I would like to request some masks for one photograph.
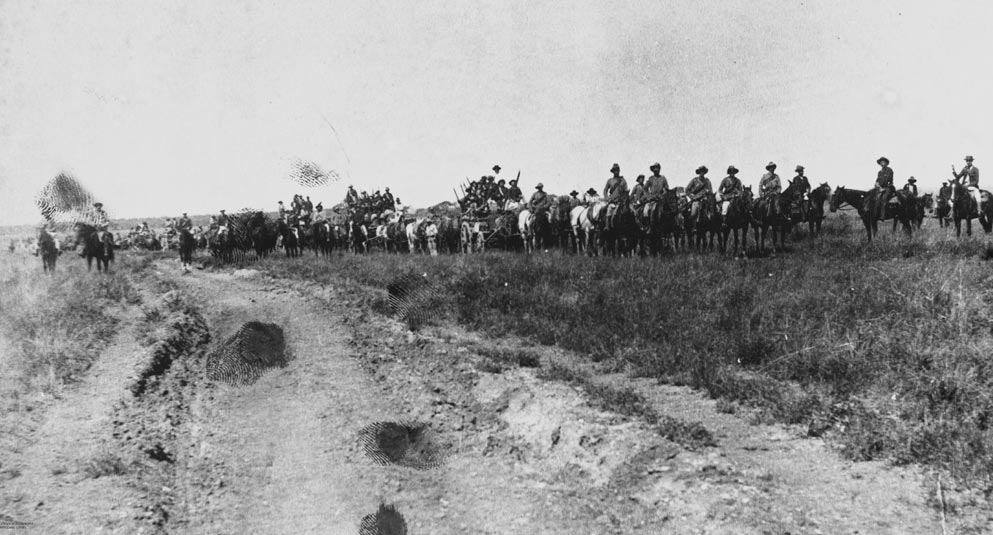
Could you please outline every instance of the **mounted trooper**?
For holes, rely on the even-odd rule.
[[[178,219],[175,224],[175,228],[177,232],[191,231],[193,227],[192,222],[189,218],[186,212],[184,212],[181,218]]]
[[[218,236],[228,233],[229,218],[226,214],[224,209],[222,209],[217,217],[216,223],[218,227]]]
[[[606,212],[605,223],[605,229],[610,230],[615,216],[621,213],[627,208],[628,198],[628,189],[626,181],[624,177],[620,175],[620,169],[619,164],[614,163],[610,170],[612,177],[607,180],[604,189],[604,200],[608,203]]]
[[[578,196],[579,192],[576,190],[572,190],[569,195],[569,207],[570,211],[575,208],[581,205],[582,203]]]
[[[967,190],[974,198],[976,202],[977,211],[981,209],[981,192],[979,188],[979,169],[973,165],[974,158],[970,155],[965,157],[966,164],[960,172],[956,172],[953,164],[952,169],[952,173],[955,180],[953,182],[966,186]],[[953,190],[953,201],[954,199],[954,188]]]
[[[694,218],[699,214],[704,199],[713,192],[711,181],[705,176],[709,171],[706,166],[700,166],[695,170],[696,175],[688,184],[685,191],[691,203],[691,217]]]
[[[743,192],[743,185],[736,175],[740,171],[732,165],[727,168],[727,175],[720,183],[717,194],[717,200],[719,204],[722,217],[727,215],[728,209],[732,200],[740,196]]]
[[[669,188],[666,177],[660,174],[661,165],[657,162],[650,165],[651,176],[647,178],[645,186],[645,203],[650,203],[654,201],[661,201],[662,197]]]
[[[904,185],[903,190],[910,194],[910,196],[916,198],[918,195],[918,188],[916,184],[916,178],[912,175],[908,180],[906,184]]]
[[[760,198],[766,199],[769,206],[769,215],[779,215],[779,207],[776,201],[776,197],[781,194],[782,188],[779,175],[774,172],[777,166],[774,162],[769,162],[765,168],[767,171],[760,180],[759,189]]]
[[[582,204],[585,206],[589,206],[593,204],[601,198],[595,188],[590,188],[583,194]]]
[[[548,210],[551,206],[551,202],[547,194],[543,190],[543,184],[539,182],[535,187],[536,191],[533,193],[531,198],[528,203],[528,207],[533,214],[537,214]]]
[[[880,221],[884,219],[886,206],[893,193],[894,172],[889,166],[890,162],[887,157],[880,157],[876,163],[882,167],[877,174],[877,178],[875,184],[877,195],[876,219]]]

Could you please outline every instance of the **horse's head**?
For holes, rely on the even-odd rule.
[[[845,188],[842,186],[838,186],[834,191],[830,198],[829,208],[832,213],[837,211],[843,201]]]

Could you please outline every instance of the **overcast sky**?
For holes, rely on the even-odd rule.
[[[63,170],[74,174],[117,218],[215,212],[250,207],[273,209],[298,191],[329,204],[340,201],[349,181],[362,191],[389,186],[407,205],[424,206],[453,198],[452,189],[467,177],[478,178],[498,162],[512,178],[519,169],[526,194],[540,180],[552,194],[603,186],[614,161],[630,181],[656,160],[673,185],[686,185],[698,165],[708,165],[716,182],[733,163],[746,183],[756,184],[768,160],[776,161],[784,178],[802,163],[813,183],[869,188],[875,178],[877,157],[888,155],[900,186],[913,173],[924,190],[933,190],[971,153],[980,169],[993,163],[993,31],[993,1],[653,1],[331,2],[222,1],[196,2],[0,0],[0,200],[0,226],[40,221],[33,199],[44,183]],[[346,177],[341,183],[306,190],[287,179],[292,158],[311,160]]]

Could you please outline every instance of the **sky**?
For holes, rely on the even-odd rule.
[[[705,1],[434,1],[86,1],[0,1],[0,226],[41,221],[34,197],[59,172],[71,173],[116,217],[148,217],[256,208],[271,210],[297,192],[328,205],[342,201],[348,183],[368,192],[388,186],[405,204],[420,207],[454,199],[453,188],[499,164],[508,180],[519,173],[526,195],[539,180],[551,194],[602,187],[615,161],[630,182],[658,160],[671,185],[686,185],[698,165],[707,165],[715,185],[733,163],[746,184],[756,184],[771,160],[785,179],[801,163],[813,183],[867,189],[873,184],[880,155],[890,158],[899,187],[913,174],[924,192],[935,190],[968,153],[980,169],[993,157],[993,64],[987,57],[993,46],[993,1]],[[308,189],[289,180],[293,159],[311,161],[342,176],[339,182]]]

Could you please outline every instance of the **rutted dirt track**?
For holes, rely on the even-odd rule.
[[[173,413],[176,441],[167,445],[170,471],[89,479],[52,473],[54,459],[72,466],[94,453],[65,444],[95,442],[108,448],[127,447],[106,437],[112,427],[105,421],[119,398],[128,397],[128,356],[143,352],[126,328],[73,397],[51,410],[31,445],[14,457],[22,476],[3,483],[4,514],[33,523],[38,532],[296,533],[365,534],[381,504],[394,506],[411,534],[482,533],[832,533],[893,534],[942,533],[938,515],[927,503],[924,480],[915,470],[844,461],[819,440],[798,438],[798,432],[778,426],[750,425],[739,417],[717,412],[714,403],[691,391],[618,377],[601,378],[607,383],[633,385],[660,413],[687,421],[701,421],[714,435],[719,445],[692,451],[664,439],[643,422],[592,408],[577,387],[537,379],[533,369],[513,368],[497,373],[482,370],[476,347],[521,345],[515,340],[490,341],[448,326],[411,334],[398,322],[368,311],[367,302],[376,291],[345,284],[335,287],[275,280],[254,271],[200,272],[180,277],[173,262],[160,262],[155,268],[200,306],[215,347],[250,320],[278,324],[284,329],[290,361],[286,367],[269,371],[253,384],[238,386],[177,378],[169,389],[189,389]],[[406,455],[430,454],[437,467],[415,468],[409,463],[383,463],[368,454],[362,432],[377,422],[423,423],[424,436],[410,437]],[[577,365],[568,353],[543,349],[541,361]]]

